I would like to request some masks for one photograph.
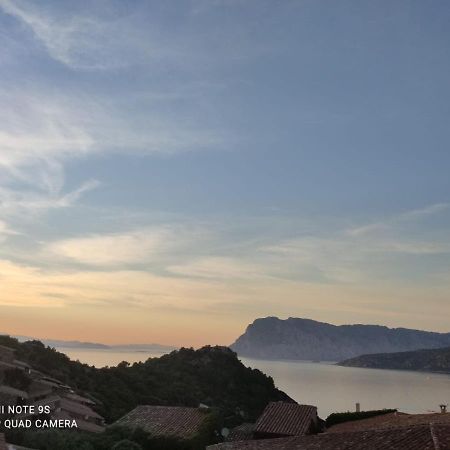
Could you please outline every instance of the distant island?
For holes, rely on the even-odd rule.
[[[439,349],[425,349],[413,351],[390,353],[366,354],[340,362],[337,364],[341,366],[386,369],[401,370],[424,371],[446,373],[450,373],[450,347]]]
[[[143,351],[167,353],[177,349],[177,347],[159,344],[158,343],[144,344],[125,344],[109,345],[101,343],[80,341],[76,340],[66,340],[44,339],[37,339],[36,337],[18,335],[14,336],[19,342],[38,340],[47,346],[55,348],[89,349],[124,351]],[[0,335],[7,335],[7,333],[0,333]]]
[[[241,356],[254,358],[286,360],[341,361],[356,357],[363,354],[376,353],[401,352],[426,348],[430,349],[450,346],[450,333],[441,333],[401,328],[390,328],[378,325],[342,325],[338,326],[302,318],[290,318],[283,320],[276,317],[258,318],[246,328],[245,333],[236,340],[230,347]]]

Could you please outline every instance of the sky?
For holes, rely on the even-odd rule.
[[[449,1],[294,0],[60,1],[0,0],[0,331],[17,335],[114,343],[157,343],[190,346],[232,343],[256,317],[302,317],[339,324],[367,323],[450,332],[450,28]]]

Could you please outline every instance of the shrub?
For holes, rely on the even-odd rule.
[[[397,412],[397,409],[384,409],[380,410],[376,410],[357,412],[351,412],[333,413],[328,416],[326,420],[326,426],[330,427],[333,425],[350,421],[353,421],[365,419],[390,413]]]

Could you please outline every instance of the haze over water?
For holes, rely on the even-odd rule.
[[[332,412],[354,410],[356,401],[360,403],[362,410],[393,408],[409,413],[423,413],[439,410],[439,403],[450,403],[450,375],[419,372],[367,369],[335,366],[331,363],[318,363],[299,361],[271,361],[240,358],[245,365],[256,368],[273,377],[276,386],[300,403],[316,405],[320,416],[325,419]],[[59,348],[72,359],[98,367],[113,366],[124,360],[131,363],[145,360],[151,357],[160,357],[163,353],[152,353],[140,351],[128,352],[101,350]]]

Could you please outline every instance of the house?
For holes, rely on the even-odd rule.
[[[400,412],[394,412],[365,419],[350,421],[335,425],[327,429],[327,433],[336,433],[356,431],[360,431],[402,427],[409,427],[417,425],[426,425],[431,423],[436,424],[445,424],[450,426],[450,413],[407,414]]]
[[[263,439],[293,436],[298,436],[316,433],[320,427],[319,420],[316,407],[309,405],[302,405],[294,403],[278,401],[269,403],[255,424],[253,435],[254,439]]]
[[[336,433],[323,433],[315,435],[293,437],[234,442],[218,444],[207,447],[207,450],[323,450],[379,450],[383,449],[404,450],[450,450],[450,425],[444,424],[430,424],[394,428]]]
[[[65,398],[72,401],[80,403],[86,406],[95,406],[96,402],[86,397],[81,396],[73,392],[72,392],[65,394]]]
[[[251,423],[244,423],[231,429],[228,434],[225,438],[226,441],[238,441],[249,440],[253,439],[253,435],[255,424]]]
[[[0,404],[15,404],[39,406],[49,406],[50,413],[46,414],[50,419],[75,420],[78,430],[93,432],[104,432],[104,418],[91,408],[97,404],[92,399],[85,397],[74,392],[72,388],[61,381],[32,368],[28,363],[15,359],[15,350],[0,344]],[[17,375],[21,375],[18,370],[24,373],[27,387],[25,391],[3,384],[12,381],[7,379],[6,374],[11,378],[11,371],[15,371],[13,378]],[[28,412],[17,416],[18,418],[33,417]],[[34,411],[40,411],[37,407]]]
[[[33,380],[28,388],[28,395],[31,402],[35,402],[39,400],[43,399],[47,397],[53,393],[53,389],[49,386],[40,382],[39,380]]]
[[[182,440],[190,440],[201,433],[210,415],[209,411],[202,408],[167,406],[156,406],[142,405],[137,407],[113,424],[116,426],[120,426],[134,429],[139,428],[145,431],[155,437],[163,437],[174,438]]]
[[[16,368],[21,370],[28,374],[29,376],[31,373],[31,366],[29,365],[25,362],[15,359],[14,359],[12,363]]]
[[[104,420],[102,416],[101,416],[92,409],[84,404],[73,401],[68,399],[64,397],[60,398],[56,405],[56,411],[60,411],[59,410],[67,412],[72,418],[78,420],[82,420],[94,423],[98,425],[103,425]]]
[[[12,405],[21,404],[25,403],[28,398],[27,392],[5,385],[0,385],[0,404],[7,405]]]
[[[87,405],[77,402],[54,393],[31,404],[37,409],[41,406],[46,406],[50,407],[50,418],[54,419],[71,420],[75,420],[79,431],[100,432],[104,431],[104,418]]]

